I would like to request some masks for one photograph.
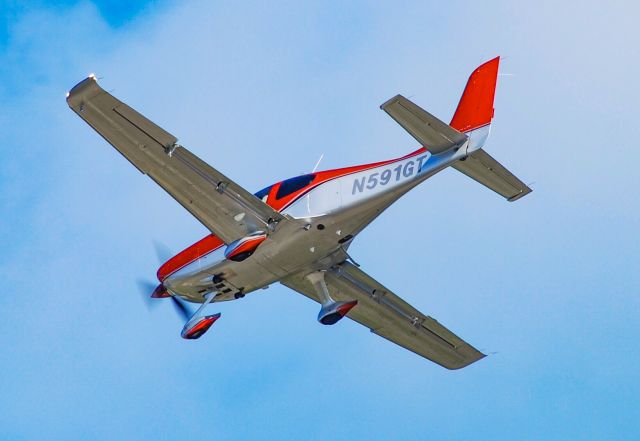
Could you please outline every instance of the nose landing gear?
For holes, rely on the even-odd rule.
[[[206,333],[211,326],[221,317],[221,313],[205,316],[200,316],[200,312],[212,301],[215,295],[215,291],[206,295],[205,300],[195,313],[189,318],[187,312],[185,315],[188,319],[187,323],[184,326],[181,332],[181,337],[185,339],[197,339]]]
[[[213,324],[216,320],[217,321],[221,316],[220,312],[216,314],[202,317],[197,319],[194,324],[187,323],[183,329],[181,333],[181,337],[185,339],[197,339],[203,335]]]

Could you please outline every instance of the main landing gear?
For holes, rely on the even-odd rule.
[[[347,301],[334,301],[331,297],[324,279],[325,275],[324,271],[319,271],[307,275],[306,277],[312,284],[321,301],[321,308],[318,316],[318,320],[321,324],[328,325],[332,325],[336,323],[346,315],[353,307],[357,305],[357,300]]]

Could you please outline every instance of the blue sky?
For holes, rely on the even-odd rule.
[[[0,39],[0,121],[3,157],[0,166],[0,273],[5,287],[0,317],[0,439],[327,439],[400,439],[637,440],[640,436],[639,266],[638,131],[638,6],[621,2],[535,2],[399,2],[247,3],[168,0],[138,4],[122,2],[3,3]],[[535,188],[532,194],[512,205],[452,170],[444,171],[395,204],[355,241],[351,254],[378,280],[491,356],[462,371],[450,372],[380,339],[351,321],[327,328],[316,323],[317,305],[277,284],[237,302],[215,305],[224,315],[207,336],[192,343],[179,338],[181,323],[167,304],[148,312],[135,287],[139,277],[152,279],[158,266],[152,243],[157,239],[176,252],[207,234],[202,226],[150,181],[136,171],[65,106],[65,92],[92,71],[100,76],[102,85],[179,137],[182,144],[252,191],[311,169],[322,152],[324,169],[397,157],[415,148],[415,142],[377,107],[399,92],[447,121],[472,69],[498,54],[503,56],[494,124],[486,150]]]

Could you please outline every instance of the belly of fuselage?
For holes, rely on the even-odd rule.
[[[313,188],[281,211],[288,217],[258,248],[252,256],[240,263],[224,259],[225,244],[203,256],[167,277],[163,282],[170,290],[194,302],[202,302],[205,294],[217,290],[215,301],[233,300],[238,292],[245,294],[264,287],[288,275],[305,269],[311,270],[326,269],[346,259],[345,250],[360,231],[402,195],[446,166],[450,158],[432,157],[427,153],[423,160],[421,154],[405,158],[395,162],[343,176]],[[214,283],[215,277],[225,280],[224,284]]]
[[[289,219],[263,242],[252,256],[240,263],[224,259],[224,245],[182,268],[164,280],[164,284],[172,291],[194,302],[202,302],[205,294],[217,290],[215,301],[225,301],[235,299],[238,292],[245,294],[267,286],[288,275],[306,268],[313,269],[327,269],[345,259],[346,255],[342,249],[346,250],[355,236],[397,198],[393,193],[352,206],[346,207],[328,214],[300,219]],[[224,280],[224,283],[215,283],[214,278]]]

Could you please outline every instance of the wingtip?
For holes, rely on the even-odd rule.
[[[400,94],[396,94],[396,95],[386,101],[380,105],[380,109],[384,110],[391,104],[401,98],[405,98]]]
[[[95,87],[99,87],[97,84],[97,78],[94,73],[90,73],[87,77],[78,83],[69,90],[66,95],[66,100],[69,106],[73,107],[75,103],[75,97],[77,97],[87,93],[91,88]]]

